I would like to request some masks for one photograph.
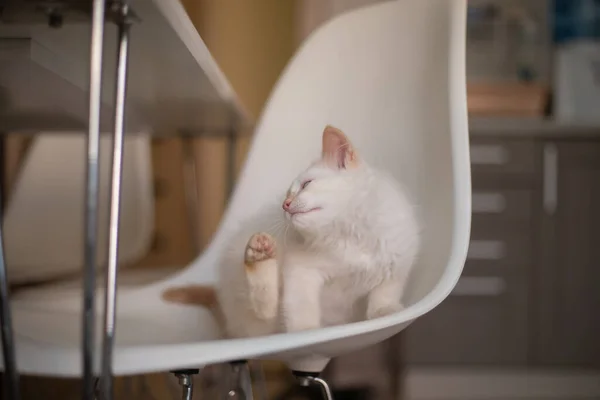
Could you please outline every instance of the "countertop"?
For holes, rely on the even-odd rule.
[[[596,123],[566,123],[557,121],[550,118],[539,118],[481,117],[470,117],[469,122],[470,136],[477,137],[493,136],[520,137],[529,138],[533,137],[548,138],[575,138],[596,137],[600,138],[600,120]]]

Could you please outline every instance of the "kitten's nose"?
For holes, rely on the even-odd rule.
[[[288,211],[290,206],[292,202],[292,200],[290,199],[286,199],[283,203],[282,208],[286,211]]]

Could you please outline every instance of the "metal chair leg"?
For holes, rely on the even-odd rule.
[[[199,374],[199,369],[189,369],[187,370],[183,370],[173,371],[174,375],[179,379],[179,383],[182,387],[182,395],[181,400],[192,400],[193,396],[193,375]]]
[[[303,374],[295,373],[297,378],[300,385],[305,387],[312,386],[316,386],[320,388],[322,393],[325,400],[334,400],[333,395],[331,389],[326,381],[315,374]]]
[[[125,127],[125,109],[127,86],[128,56],[129,44],[129,32],[131,23],[129,10],[127,2],[123,0],[118,4],[120,17],[118,24],[118,50],[116,88],[115,93],[114,128],[111,174],[109,231],[108,258],[108,264],[106,272],[104,315],[104,336],[102,346],[102,392],[103,400],[112,400],[114,396],[112,369],[112,359],[115,333],[118,250],[122,171],[124,135]]]
[[[250,369],[251,381],[255,383],[256,397],[260,400],[267,400],[268,394],[266,384],[266,377],[263,366],[262,361],[257,360],[250,363]]]
[[[89,91],[89,114],[86,159],[86,187],[84,241],[84,261],[82,333],[82,363],[83,367],[82,400],[91,400],[96,398],[96,392],[95,385],[99,384],[94,379],[94,342],[95,320],[95,289],[96,283],[95,272],[97,249],[96,243],[98,222],[99,166],[98,167],[99,151],[102,70],[105,6],[105,0],[94,0],[91,27]]]
[[[313,382],[320,387],[326,400],[333,400],[333,397],[332,392],[329,386],[325,380],[321,378],[317,377],[318,378],[313,378]]]
[[[231,369],[230,380],[232,384],[226,394],[227,399],[253,400],[254,398],[252,387],[251,375],[249,366],[246,361],[231,362],[230,365]]]

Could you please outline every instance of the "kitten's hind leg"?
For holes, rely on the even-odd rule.
[[[245,271],[248,284],[248,289],[250,304],[256,315],[260,319],[270,319],[275,318],[278,312],[279,302],[279,274],[276,257],[276,243],[273,237],[266,233],[261,232],[251,236],[246,246],[244,256]]]
[[[400,277],[396,277],[387,279],[379,285],[372,289],[368,296],[367,315],[368,320],[389,315],[400,311],[404,309],[401,299],[406,283],[406,277],[404,274]]]

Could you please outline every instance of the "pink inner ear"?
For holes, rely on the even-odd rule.
[[[322,154],[323,159],[335,165],[339,168],[346,168],[349,162],[353,161],[353,149],[350,142],[343,132],[336,128],[327,125],[323,133]]]

